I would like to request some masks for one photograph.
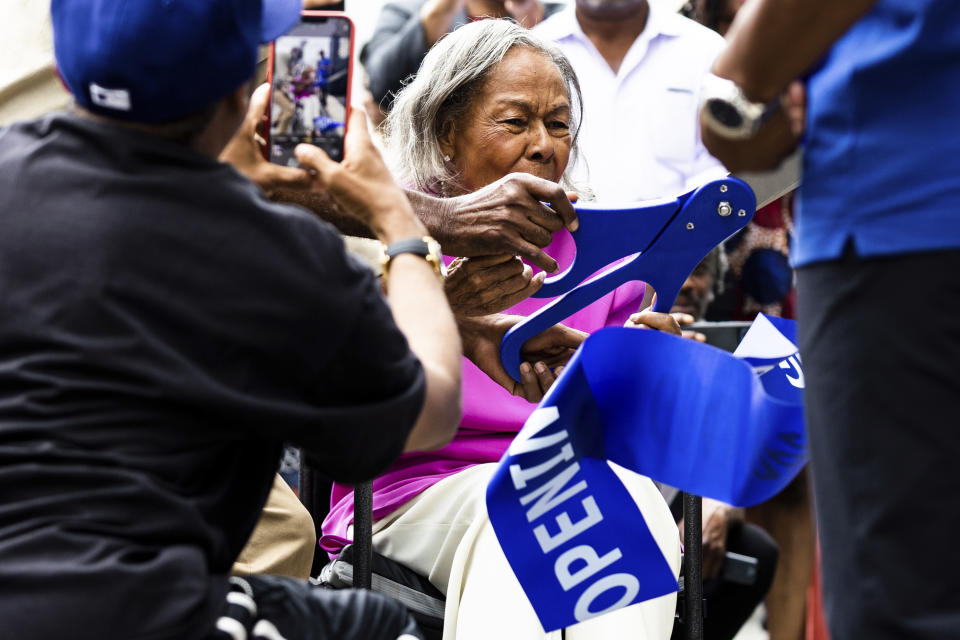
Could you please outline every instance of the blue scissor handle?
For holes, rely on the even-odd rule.
[[[617,259],[644,250],[639,255],[576,286],[543,307],[509,330],[501,342],[501,361],[506,370],[515,380],[520,381],[521,346],[528,340],[580,310],[626,282],[636,280],[648,283],[658,293],[654,311],[668,312],[685,280],[697,265],[713,248],[745,226],[754,215],[756,202],[753,190],[739,179],[729,177],[708,183],[674,201],[618,210],[590,210],[578,207],[580,229],[573,234],[577,245],[577,258],[570,268],[554,280],[554,290],[558,290],[561,282],[571,287],[576,273],[587,275]],[[642,223],[635,220],[647,217],[649,207],[651,221]],[[658,227],[653,220],[661,221]]]
[[[573,262],[563,273],[547,279],[538,291],[532,295],[539,298],[555,297],[571,290],[591,275],[617,260],[646,249],[669,223],[671,219],[680,209],[689,193],[676,199],[643,203],[632,208],[599,208],[588,204],[576,207],[580,225],[572,235],[577,248]]]

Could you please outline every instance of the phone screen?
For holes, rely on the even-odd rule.
[[[320,146],[335,162],[342,159],[350,79],[349,74],[351,52],[351,22],[344,16],[329,16],[321,17],[305,15],[289,32],[275,41],[273,53],[269,157],[271,161],[281,165],[299,166],[292,150],[300,143],[308,143]]]
[[[705,335],[707,344],[732,352],[736,350],[752,323],[743,321],[725,321],[723,322],[697,322],[681,327],[684,329],[699,332]]]

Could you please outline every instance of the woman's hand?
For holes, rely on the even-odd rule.
[[[586,337],[586,333],[558,324],[528,340],[521,349],[521,382],[514,381],[503,367],[500,357],[500,344],[505,332],[525,318],[521,316],[495,315],[458,319],[464,353],[476,366],[513,395],[520,396],[531,402],[538,402],[554,382],[563,367]]]
[[[704,506],[702,537],[702,574],[704,579],[710,579],[718,576],[725,559],[727,535],[731,521],[730,514],[732,509],[727,505],[713,501],[709,501]]]
[[[269,98],[269,85],[265,83],[257,88],[250,98],[249,106],[244,121],[219,156],[220,161],[233,165],[240,173],[259,186],[271,197],[277,189],[305,189],[311,185],[311,176],[303,169],[281,166],[266,160],[263,154],[264,139],[258,131],[266,121],[266,111]]]
[[[529,297],[541,287],[546,274],[541,272],[534,276],[531,267],[524,264],[518,257],[509,255],[497,255],[474,258],[458,258],[449,265],[444,285],[446,294],[452,310],[459,316],[474,316],[498,313]]]
[[[699,342],[706,342],[706,336],[699,332],[681,329],[684,326],[694,323],[695,319],[691,314],[676,312],[665,314],[647,310],[630,316],[624,326],[630,328],[648,328],[666,332]]]
[[[703,343],[707,342],[705,334],[695,331],[683,329],[686,325],[693,324],[696,320],[693,315],[682,312],[671,312],[671,316],[676,320],[682,331],[681,333],[682,337]]]
[[[682,333],[679,323],[673,315],[645,310],[630,316],[624,326],[631,328],[647,328],[670,333],[681,337]]]
[[[743,510],[709,498],[704,498],[702,509],[702,575],[705,580],[717,577],[722,569],[725,559],[727,538],[731,525],[743,521]],[[684,523],[682,519],[678,525],[682,537],[684,528]]]
[[[580,226],[572,204],[577,194],[565,192],[560,185],[526,173],[511,173],[496,181],[471,193],[435,201],[424,200],[421,215],[449,255],[473,257],[507,253],[525,258],[531,264],[550,273],[558,271],[557,262],[542,250],[553,241],[553,234],[563,228],[574,231]]]

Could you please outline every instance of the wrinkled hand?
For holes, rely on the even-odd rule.
[[[635,328],[652,329],[669,333],[674,335],[681,336],[682,334],[678,321],[673,315],[646,310],[631,315],[624,326],[630,328]]]
[[[458,258],[449,265],[444,285],[447,298],[454,313],[463,316],[473,316],[495,314],[509,308],[532,295],[541,287],[545,277],[543,272],[533,275],[531,267],[524,264],[519,258],[509,255],[499,255],[473,258]]]
[[[304,189],[310,186],[311,178],[307,172],[300,168],[284,167],[267,161],[263,154],[264,139],[257,131],[265,122],[267,105],[269,98],[269,84],[263,84],[256,89],[251,97],[246,117],[234,136],[228,143],[220,155],[220,161],[231,164],[242,174],[260,187],[272,198],[276,189]]]
[[[772,170],[795,149],[803,134],[806,103],[805,86],[799,82],[792,82],[781,99],[781,107],[766,120],[754,137],[744,140],[733,140],[722,137],[712,132],[701,122],[701,134],[703,143],[710,153],[724,164],[730,172]]]
[[[579,225],[571,200],[576,198],[575,193],[566,194],[558,184],[525,173],[512,173],[489,185],[471,193],[443,200],[443,219],[437,222],[435,235],[449,255],[470,257],[509,254],[525,258],[532,264],[550,273],[557,271],[557,263],[541,250],[552,241],[552,234],[564,227],[573,232]]]
[[[514,381],[503,367],[500,357],[500,343],[505,333],[524,317],[498,314],[472,318],[458,318],[464,353],[476,366],[513,395],[524,397],[528,402],[538,402],[550,387],[577,348],[587,337],[586,333],[558,324],[529,339],[521,348],[521,382]]]
[[[351,214],[373,230],[381,238],[385,219],[398,216],[414,218],[408,199],[393,178],[369,136],[365,114],[362,109],[351,109],[348,132],[344,142],[344,160],[340,163],[333,161],[321,148],[303,143],[296,147],[295,154],[301,165],[315,174],[312,190],[326,192],[341,211]]]

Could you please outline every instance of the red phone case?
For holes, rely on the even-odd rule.
[[[349,49],[349,57],[347,77],[346,107],[344,129],[344,140],[349,130],[349,123],[352,107],[352,88],[354,57],[355,25],[352,20],[345,12],[333,11],[301,10],[301,21],[310,21],[310,18],[343,18],[350,24]],[[269,92],[267,106],[268,125],[266,135],[267,144],[263,150],[264,157],[269,161],[270,155],[272,128],[273,80],[273,74],[275,50],[275,42],[270,42],[267,66],[267,81],[269,85]]]

